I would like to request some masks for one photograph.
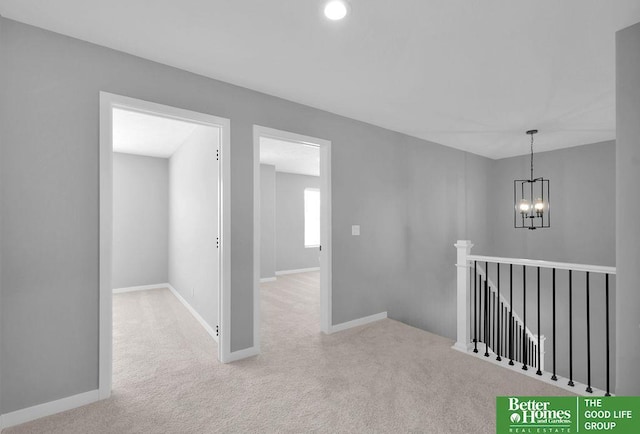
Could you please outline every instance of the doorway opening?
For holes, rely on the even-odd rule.
[[[164,327],[167,348],[184,345],[182,333],[175,329],[191,323],[191,330],[202,337],[201,326],[216,343],[218,360],[225,362],[230,354],[228,336],[229,312],[229,163],[229,120],[213,116],[117,95],[100,92],[100,311],[99,382],[100,398],[110,396],[116,362],[118,378],[126,378],[127,362],[146,357],[160,359],[165,356],[157,347],[162,345],[150,338],[133,345],[138,353],[120,351],[114,359],[113,342],[126,349],[126,336],[146,335],[150,337]],[[151,322],[145,323],[139,317],[147,317]],[[138,374],[144,375],[144,370],[137,366]],[[118,321],[114,329],[114,313]],[[142,351],[146,344],[148,355]]]
[[[330,141],[260,126],[254,126],[254,334],[258,346],[261,338],[261,310],[265,316],[263,326],[268,328],[267,332],[280,333],[285,330],[273,331],[276,327],[304,328],[312,332],[331,333],[331,234]]]

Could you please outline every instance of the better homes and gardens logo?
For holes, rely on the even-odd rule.
[[[640,433],[640,397],[498,397],[496,403],[496,432],[500,434],[527,433],[597,433],[636,434]]]
[[[564,433],[568,432],[572,425],[572,413],[571,408],[575,408],[575,400],[563,402],[559,402],[542,397],[506,397],[506,410],[508,414],[509,428],[509,433],[554,433],[552,432]],[[504,403],[498,401],[499,409],[504,409]]]

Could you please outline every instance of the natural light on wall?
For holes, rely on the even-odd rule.
[[[318,247],[320,244],[320,191],[317,189],[308,188],[304,190],[304,231],[305,247],[309,248],[314,247]]]

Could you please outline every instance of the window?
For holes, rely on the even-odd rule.
[[[318,189],[308,188],[304,190],[304,240],[306,248],[318,247],[320,244],[320,192]]]

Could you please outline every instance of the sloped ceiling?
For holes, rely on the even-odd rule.
[[[282,172],[313,176],[319,176],[320,155],[318,147],[309,146],[304,144],[290,142],[283,140],[265,137],[260,137],[260,163],[265,164],[274,165],[277,172]]]
[[[321,15],[323,1],[317,0],[136,0],[89,1],[85,0],[0,0],[0,15],[122,51],[415,136],[493,158],[504,157],[528,153],[527,129],[539,128],[535,150],[544,151],[615,138],[615,31],[640,21],[640,0],[391,0],[351,0],[351,14],[342,22],[330,22]]]
[[[188,122],[119,109],[113,109],[113,152],[118,152],[163,158],[170,158],[173,154],[197,128],[207,128],[207,127]]]

